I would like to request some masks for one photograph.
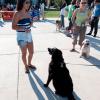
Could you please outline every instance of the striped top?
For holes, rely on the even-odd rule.
[[[17,41],[23,40],[24,41],[28,42],[32,42],[32,37],[31,33],[26,33],[25,31],[21,31],[17,30]],[[19,20],[17,24],[19,26],[23,27],[25,29],[31,29],[30,23],[31,25],[31,19],[29,18],[25,18],[20,20]]]
[[[20,20],[19,21],[17,25],[23,27],[25,29],[30,29],[31,19],[29,18],[25,18]],[[22,31],[20,32],[25,32],[26,31]],[[19,32],[21,31],[17,31]]]

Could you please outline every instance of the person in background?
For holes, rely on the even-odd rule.
[[[91,9],[93,5],[94,0],[87,0],[88,5],[89,9]]]
[[[7,6],[5,3],[3,6],[2,4],[2,11],[8,11]]]
[[[60,8],[60,12],[61,22],[62,29],[66,28],[65,27],[64,18],[65,14],[65,10],[66,2],[67,1],[63,0],[62,4]]]
[[[79,8],[80,0],[76,0],[75,5],[75,9],[78,8]]]
[[[75,0],[72,0],[71,4],[65,7],[65,9],[67,12],[67,17],[69,21],[69,26],[67,28],[68,31],[70,31],[72,26],[72,20],[71,20],[73,12],[75,9],[75,5],[74,4]]]
[[[86,8],[87,2],[86,0],[81,0],[79,8],[75,9],[74,13],[73,14],[72,18],[73,22],[72,20],[73,24],[73,40],[72,44],[73,46],[71,50],[69,51],[73,52],[77,51],[75,49],[75,47],[77,43],[77,40],[79,45],[80,45],[80,49],[82,47],[82,43],[85,38],[86,27],[86,23],[89,19],[90,15],[89,10]],[[79,41],[76,39],[78,39],[79,36]]]
[[[25,68],[25,72],[28,73],[29,73],[29,69],[31,68],[35,68],[31,63],[34,51],[33,40],[32,41],[31,27],[33,23],[33,22],[29,13],[29,12],[31,5],[31,1],[29,0],[18,0],[17,3],[17,11],[14,16],[12,22],[12,29],[16,30],[17,32],[17,41],[22,53],[22,60],[24,64]],[[27,56],[27,50],[29,54],[27,59]]]
[[[40,5],[40,11],[42,19],[43,21],[45,17],[44,11],[45,5],[45,0],[41,0]]]
[[[2,12],[2,6],[0,6],[0,26],[3,27],[4,23]]]
[[[91,25],[90,23],[91,28],[89,33],[86,35],[91,35],[93,31],[94,28],[94,33],[93,37],[96,37],[98,30],[98,25],[100,14],[100,0],[94,0],[94,7],[93,12],[91,18]]]
[[[36,4],[34,8],[34,14],[37,20],[40,20],[40,13],[39,8],[40,10],[40,5]]]

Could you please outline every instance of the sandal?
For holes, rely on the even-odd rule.
[[[71,49],[70,52],[75,52],[76,50],[75,49]]]
[[[36,70],[36,67],[33,65],[28,65],[29,68]]]
[[[25,67],[25,73],[29,73],[29,67]]]

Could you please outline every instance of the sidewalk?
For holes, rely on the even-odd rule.
[[[66,98],[62,98],[54,94],[54,90],[55,91],[51,82],[48,89],[44,88],[43,85],[46,82],[48,74],[48,65],[51,59],[49,54],[47,50],[48,47],[56,47],[62,50],[65,61],[68,68],[70,72],[70,74],[73,80],[74,88],[74,93],[76,100],[99,100],[100,98],[100,47],[100,27],[99,30],[98,35],[95,39],[93,36],[86,36],[86,38],[90,39],[91,43],[91,55],[90,59],[84,59],[79,57],[79,53],[72,52],[68,51],[70,50],[72,46],[71,41],[72,43],[72,39],[68,37],[64,34],[62,33],[56,32],[56,28],[54,22],[55,19],[46,19],[48,20],[37,22],[35,22],[32,29],[32,33],[34,44],[35,51],[34,56],[32,61],[35,66],[37,67],[37,71],[30,71],[30,74],[25,74],[24,67],[23,63],[22,63],[20,51],[17,45],[16,38],[16,33],[15,31],[11,29],[11,22],[7,22],[4,27],[0,27],[0,46],[1,44],[0,51],[0,100],[51,100],[67,100]],[[75,48],[79,51],[79,45]],[[87,32],[89,32],[89,28],[88,27]]]

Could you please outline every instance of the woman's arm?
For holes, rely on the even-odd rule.
[[[74,10],[74,11],[72,15],[72,20],[71,18],[72,22],[73,23],[74,23],[76,18],[76,16],[78,9]]]
[[[76,17],[76,16],[78,9],[77,9],[73,12],[72,17],[74,20]]]
[[[20,16],[18,12],[16,12],[13,18],[12,23],[12,29],[22,31],[24,31],[24,27],[23,29],[22,27],[17,25],[18,21],[20,20]]]
[[[91,22],[91,16],[92,14],[90,9],[87,10],[87,15],[86,22],[87,24]]]
[[[31,23],[30,26],[34,25],[33,24],[33,19],[31,19]]]

